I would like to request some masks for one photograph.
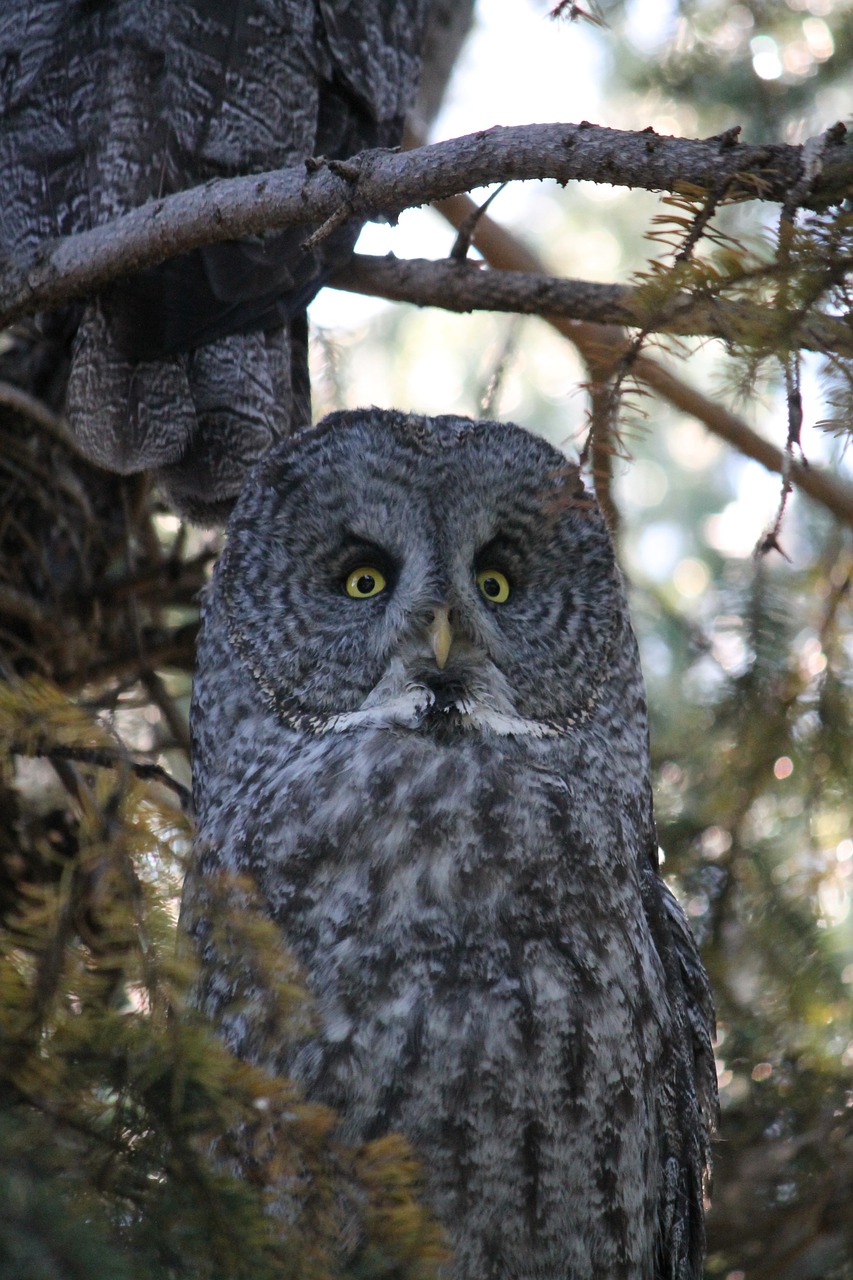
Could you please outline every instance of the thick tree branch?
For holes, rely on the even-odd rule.
[[[50,309],[93,292],[120,277],[208,243],[253,235],[290,225],[336,226],[344,215],[364,219],[395,215],[405,208],[432,201],[454,221],[470,213],[473,203],[456,193],[495,182],[552,177],[561,182],[581,180],[662,190],[718,188],[725,181],[729,197],[784,201],[802,177],[802,148],[780,145],[755,147],[737,144],[731,134],[708,140],[690,140],[601,128],[586,124],[536,125],[494,129],[402,153],[371,151],[344,163],[311,162],[303,168],[215,182],[150,203],[94,230],[41,246],[24,264],[6,263],[0,273],[0,327],[25,314]],[[782,454],[740,421],[642,355],[633,364],[633,374],[668,399],[698,416],[707,427],[774,470],[781,470]],[[581,350],[594,384],[605,382],[625,347],[623,330],[599,319],[570,319],[554,311],[549,320]],[[802,206],[820,209],[853,193],[853,150],[834,129],[824,149],[822,168]],[[484,217],[478,224],[474,240],[493,266],[545,275],[540,262]],[[848,523],[853,523],[853,501],[849,487],[809,468],[794,467],[793,481]],[[614,305],[626,306],[625,295],[612,294]],[[601,303],[586,292],[589,309]]]
[[[482,269],[474,262],[449,259],[435,261],[354,254],[351,264],[340,270],[326,283],[335,288],[463,313],[478,310],[504,311],[622,326],[646,326],[651,322],[642,292],[629,286],[562,279],[541,273]],[[650,327],[658,333],[717,337],[730,342],[771,340],[779,328],[779,316],[747,305],[693,296],[683,292],[668,300],[665,314]],[[794,334],[794,341],[804,349],[853,356],[853,325],[832,316],[819,315],[810,317]]]
[[[719,138],[695,140],[603,128],[585,122],[496,128],[403,153],[372,150],[345,162],[310,162],[306,167],[208,183],[147,204],[93,230],[40,246],[25,263],[6,263],[0,275],[0,325],[35,311],[52,309],[72,299],[92,293],[119,277],[209,243],[245,237],[291,225],[335,226],[345,216],[368,220],[496,182],[551,178],[563,183],[576,180],[668,191],[691,187],[710,191],[725,182],[729,198],[784,201],[802,176],[802,147],[781,145],[739,145],[730,133]],[[801,206],[820,209],[853,193],[853,149],[835,135],[824,151],[823,168]]]

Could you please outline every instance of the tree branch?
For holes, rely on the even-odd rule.
[[[723,406],[707,397],[646,355],[641,354],[632,366],[632,373],[638,380],[679,409],[697,418],[707,429],[771,471],[782,474],[785,458],[782,450],[765,439]],[[618,362],[625,347],[625,332],[617,326],[553,316],[548,321],[576,346],[588,368],[594,385],[605,381]],[[494,269],[545,274],[542,262],[529,248],[485,214],[477,223],[473,243]],[[846,525],[853,527],[853,486],[813,467],[794,462],[789,476],[797,487],[821,504]],[[475,205],[467,196],[457,196],[437,204],[438,211],[455,227],[470,216]]]
[[[63,760],[118,770],[128,770],[141,779],[159,782],[174,792],[178,798],[182,811],[188,814],[192,813],[192,799],[190,790],[157,763],[139,762],[131,759],[121,751],[107,748],[97,748],[67,744],[41,742],[30,744],[12,742],[8,748],[9,754],[38,758],[46,758],[52,761]]]
[[[646,357],[640,357],[632,371],[640,381],[684,412],[699,419],[711,433],[725,440],[745,456],[757,461],[767,469],[781,475],[785,467],[785,454],[781,449],[760,435],[724,406],[709,400],[658,363]],[[804,493],[820,503],[838,519],[853,528],[853,486],[826,471],[793,459],[788,462],[790,481]]]
[[[95,229],[40,246],[24,263],[6,263],[0,275],[0,324],[95,292],[117,278],[210,243],[241,238],[293,225],[332,227],[344,216],[370,220],[496,182],[552,178],[562,183],[578,180],[667,191],[689,187],[710,191],[725,181],[729,198],[784,201],[803,175],[802,147],[782,145],[742,146],[729,134],[704,141],[604,128],[583,122],[495,128],[402,153],[370,150],[344,163],[312,161],[302,168],[212,182],[147,204]],[[825,148],[821,170],[801,207],[823,208],[853,193],[853,151],[836,132]]]
[[[326,283],[334,288],[458,312],[487,310],[539,315],[547,319],[555,317],[618,326],[645,326],[650,318],[641,290],[627,286],[557,278],[543,273],[484,269],[475,262],[452,260],[397,259],[392,256],[354,255],[350,264],[336,272]],[[666,316],[652,326],[653,331],[685,336],[712,336],[734,343],[748,338],[752,346],[764,339],[770,343],[780,324],[779,316],[752,306],[680,293],[666,303]],[[853,356],[853,325],[840,318],[818,314],[810,317],[792,336],[797,345],[809,350]]]
[[[83,456],[79,445],[62,417],[52,412],[43,401],[11,383],[0,379],[0,405],[31,419],[48,435],[78,457]]]

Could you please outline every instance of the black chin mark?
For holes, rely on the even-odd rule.
[[[433,702],[429,710],[441,714],[458,714],[466,699],[467,693],[465,686],[457,679],[445,676],[440,672],[433,672],[425,677],[423,683],[433,696]]]
[[[463,713],[453,701],[442,705],[436,700],[425,711],[422,718],[420,727],[433,737],[445,741],[458,737],[467,736],[467,731],[463,718]]]

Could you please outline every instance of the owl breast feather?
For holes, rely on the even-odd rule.
[[[365,730],[327,734],[278,757],[259,799],[256,778],[251,809],[225,824],[240,830],[238,869],[251,871],[307,976],[319,1015],[320,1032],[291,1047],[270,1065],[299,1078],[309,1095],[338,1109],[345,1138],[359,1142],[394,1128],[406,1133],[422,1156],[432,1204],[448,1228],[455,1251],[455,1278],[505,1275],[515,1280],[652,1274],[660,1175],[657,1099],[669,1016],[664,977],[641,904],[636,870],[647,816],[596,780],[592,760],[570,762],[571,746],[543,740],[509,741],[472,733],[447,740],[422,732]]]

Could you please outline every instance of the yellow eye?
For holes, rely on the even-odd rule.
[[[485,597],[493,603],[502,604],[508,600],[510,593],[510,585],[506,576],[498,570],[489,568],[478,572],[477,577],[478,586]]]
[[[365,599],[381,593],[386,588],[386,580],[383,574],[374,566],[359,566],[350,572],[345,581],[345,588],[349,597],[356,599]]]

